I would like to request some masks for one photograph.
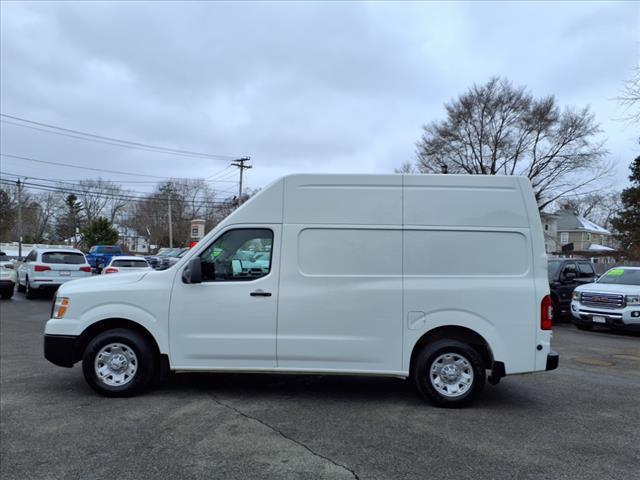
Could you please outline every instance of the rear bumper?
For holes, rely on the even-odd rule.
[[[554,370],[558,367],[559,363],[559,355],[556,351],[551,351],[547,356],[546,366],[545,370],[547,371]]]
[[[44,355],[47,360],[56,365],[69,368],[73,366],[76,361],[76,348],[78,337],[76,336],[62,335],[52,335],[44,334]]]
[[[13,289],[15,285],[15,282],[11,280],[0,280],[0,289],[10,288]]]

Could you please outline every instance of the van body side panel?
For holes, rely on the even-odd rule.
[[[402,175],[296,175],[285,178],[284,222],[295,224],[373,225],[387,226],[392,225],[400,226],[402,222]]]
[[[528,214],[517,179],[505,177],[462,178],[458,176],[405,176],[405,196],[404,209],[405,229],[403,246],[404,292],[404,369],[408,368],[413,347],[424,333],[441,326],[458,325],[474,330],[487,341],[496,361],[504,361],[507,374],[533,371],[536,346],[532,312],[536,312],[534,291],[534,276]]]
[[[401,320],[402,308],[401,241],[402,233],[399,228],[378,228],[284,224],[283,250],[289,253],[282,256],[280,298],[278,312],[278,367],[284,369],[297,369],[381,371],[400,371],[402,359]]]

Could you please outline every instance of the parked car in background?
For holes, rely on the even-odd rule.
[[[13,296],[15,285],[17,282],[17,273],[13,264],[4,252],[0,252],[0,295],[3,299],[7,299]]]
[[[109,263],[105,267],[102,272],[102,274],[124,273],[129,272],[151,271],[153,269],[144,257],[134,256],[119,256],[115,257],[112,257]]]
[[[594,282],[597,277],[593,264],[590,261],[581,259],[550,259],[548,262],[548,270],[549,284],[555,312],[557,313],[556,320],[563,316],[568,316],[570,313],[570,306],[573,292],[576,287],[583,284]]]
[[[38,292],[46,290],[55,290],[61,285],[71,280],[81,278],[90,277],[92,269],[84,255],[79,249],[58,249],[36,248],[29,253],[18,270],[18,291],[25,293],[27,298],[34,298]]]
[[[15,269],[15,262],[9,258],[5,252],[0,251],[0,266],[4,266],[11,269]]]
[[[182,256],[183,256],[190,250],[187,248],[164,248],[160,249],[158,253],[153,260],[148,257],[146,257],[150,264],[156,269],[160,270],[164,270],[171,267],[177,263]]]
[[[635,330],[640,331],[640,267],[616,267],[605,272],[596,282],[580,286],[574,290],[571,305],[571,311],[574,323],[578,329],[589,330],[596,326],[602,326],[617,329]]]
[[[97,246],[92,246],[86,256],[88,262],[94,271],[98,273],[109,263],[112,257],[125,255],[122,249],[119,245],[95,245]]]

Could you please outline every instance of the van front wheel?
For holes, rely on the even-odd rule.
[[[423,397],[438,406],[453,408],[466,406],[472,402],[483,389],[485,381],[485,368],[480,354],[472,347],[458,340],[441,339],[426,345],[418,355],[413,371],[413,380]]]
[[[99,334],[90,341],[84,352],[82,365],[84,377],[90,386],[97,392],[105,396],[116,397],[132,396],[149,388],[154,377],[156,369],[156,360],[154,352],[146,339],[135,331],[124,329],[112,329]]]

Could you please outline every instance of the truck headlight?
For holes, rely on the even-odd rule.
[[[52,318],[59,319],[63,318],[67,311],[69,304],[69,298],[65,297],[58,297],[55,301],[53,310],[52,314]]]
[[[579,303],[580,299],[580,292],[578,292],[574,290],[572,293],[572,300],[578,301]]]
[[[640,305],[640,295],[626,295],[626,304],[629,305]]]

